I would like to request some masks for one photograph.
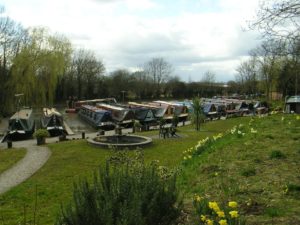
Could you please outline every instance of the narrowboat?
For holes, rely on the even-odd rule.
[[[296,96],[292,96],[286,99],[285,106],[285,112],[288,113],[295,113],[300,114],[300,95]]]
[[[220,119],[220,113],[219,115],[218,109],[215,104],[211,103],[204,103],[202,107],[203,107],[203,112],[206,117],[211,120],[215,119],[217,119],[215,118]]]
[[[134,113],[131,109],[123,107],[124,106],[115,105],[111,105],[103,103],[97,103],[96,106],[97,108],[109,111],[111,114],[113,121],[119,125],[121,127],[126,128],[133,127],[133,125],[135,117]]]
[[[171,105],[165,104],[161,102],[150,102],[148,103],[151,107],[152,106],[156,107],[155,113],[155,117],[157,117],[159,119],[164,119],[167,123],[172,122],[172,121],[174,117],[175,107]]]
[[[133,110],[135,117],[135,119],[139,121],[140,122],[142,126],[144,126],[148,127],[152,125],[157,125],[157,119],[156,119],[154,114],[152,110],[148,108],[142,107],[129,107]]]
[[[115,98],[105,98],[103,99],[98,99],[84,100],[76,101],[72,102],[72,100],[69,100],[68,103],[68,110],[67,108],[66,112],[78,112],[80,109],[82,105],[87,105],[96,106],[97,103],[115,104],[117,103],[117,102]]]
[[[86,105],[82,105],[79,111],[78,115],[91,126],[95,128],[95,129],[108,130],[112,130],[115,128],[115,124],[113,122],[110,112],[106,110],[102,110],[94,106]]]
[[[186,105],[172,102],[160,101],[155,101],[153,102],[158,103],[164,105],[171,106],[173,109],[174,110],[173,113],[175,115],[178,117],[179,122],[185,122],[187,120],[188,116],[188,107]]]
[[[55,108],[43,108],[43,114],[41,120],[41,126],[43,129],[47,129],[50,135],[52,136],[56,136],[61,135],[66,133],[65,129],[64,128],[64,124],[62,114],[58,112]]]
[[[22,109],[18,111],[11,117],[10,116],[8,127],[8,131],[6,136],[6,140],[15,140],[28,138],[32,137],[32,135],[35,129],[35,122],[33,117],[33,113],[32,109]]]

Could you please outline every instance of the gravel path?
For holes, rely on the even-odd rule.
[[[35,140],[29,140],[27,141],[13,142],[13,147],[20,148],[22,147],[27,149],[27,152],[24,158],[17,162],[14,166],[0,174],[0,194],[1,194],[18,185],[30,177],[44,165],[47,161],[51,155],[51,151],[47,147],[43,146],[37,146]],[[6,147],[6,143],[2,143],[0,146],[3,148]]]

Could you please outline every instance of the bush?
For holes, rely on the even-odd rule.
[[[74,185],[74,199],[72,204],[62,208],[61,212],[56,224],[61,225],[99,225],[103,224],[107,225],[124,224],[132,225],[155,224],[165,225],[174,223],[179,216],[182,208],[182,203],[178,199],[178,193],[176,187],[176,178],[175,174],[166,176],[162,176],[159,168],[155,163],[147,166],[140,160],[134,160],[124,157],[115,157],[107,161],[105,167],[100,167],[98,175],[95,172],[93,184],[90,184],[86,179]]]
[[[40,138],[49,137],[50,136],[49,132],[45,129],[38,129],[34,132],[33,136],[36,138]]]

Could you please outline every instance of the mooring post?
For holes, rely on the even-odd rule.
[[[7,148],[9,148],[7,149],[12,148],[12,141],[11,140],[7,140]]]

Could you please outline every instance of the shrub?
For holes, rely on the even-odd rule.
[[[286,157],[282,152],[278,150],[275,150],[271,152],[270,157],[272,159],[279,159],[286,158]]]
[[[49,137],[50,136],[49,132],[45,129],[38,129],[34,132],[33,136],[36,138],[40,138]]]
[[[74,185],[74,199],[72,204],[62,208],[56,224],[63,225],[99,225],[103,224],[107,225],[124,224],[140,225],[147,224],[160,224],[165,225],[174,223],[179,216],[182,208],[182,203],[178,199],[178,193],[176,187],[176,178],[175,173],[170,176],[161,176],[161,172],[156,164],[146,166],[142,160],[137,160],[126,157],[119,157],[117,156],[107,161],[105,167],[100,167],[99,173],[94,175],[94,180],[91,185],[86,179]]]

